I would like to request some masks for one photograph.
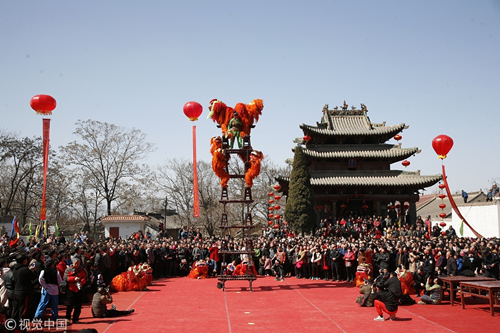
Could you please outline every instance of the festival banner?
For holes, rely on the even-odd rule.
[[[43,183],[42,204],[40,218],[41,221],[46,220],[46,183],[48,164],[49,143],[50,123],[50,119],[43,119]]]
[[[194,212],[193,216],[195,217],[199,217],[199,200],[198,181],[197,174],[196,153],[196,126],[193,126],[193,186],[194,204],[193,202],[194,208]]]

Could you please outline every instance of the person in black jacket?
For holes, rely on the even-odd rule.
[[[374,296],[373,294],[374,305],[379,316],[373,319],[376,321],[385,321],[383,314],[384,312],[390,315],[389,319],[393,321],[396,317],[396,314],[398,310],[398,302],[394,296],[392,292],[385,288],[383,284],[377,282],[376,288],[376,292]]]
[[[431,250],[428,246],[424,251],[424,262],[422,266],[422,269],[425,275],[425,280],[426,280],[430,277],[432,278],[435,273],[435,268],[436,262],[434,258],[431,253]]]
[[[402,298],[403,294],[402,292],[401,283],[397,276],[396,272],[392,271],[389,273],[389,277],[384,283],[384,287],[393,293],[393,294],[397,301],[398,301]]]
[[[17,321],[19,321],[25,317],[26,307],[29,303],[29,300],[32,294],[33,290],[33,282],[31,282],[37,278],[34,272],[35,268],[34,264],[30,265],[29,269],[27,265],[28,263],[28,258],[25,254],[21,254],[16,257],[17,264],[14,268],[13,279],[15,281],[14,298],[12,308],[12,318]]]
[[[335,281],[339,282],[341,278],[341,268],[342,254],[339,248],[334,245],[333,244],[330,250],[329,256],[331,260],[332,281],[337,280]]]
[[[500,260],[497,254],[493,252],[491,252],[489,248],[485,247],[482,251],[482,255],[481,262],[482,265],[481,270],[481,274],[486,277],[490,277],[494,278],[498,280],[499,278],[499,268]]]

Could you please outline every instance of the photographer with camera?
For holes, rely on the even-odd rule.
[[[93,317],[101,318],[106,317],[118,317],[127,315],[133,313],[135,309],[121,311],[117,310],[113,304],[111,309],[107,309],[107,304],[110,304],[114,301],[109,291],[109,288],[99,287],[97,291],[93,297],[91,309]]]

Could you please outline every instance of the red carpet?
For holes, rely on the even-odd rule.
[[[376,312],[374,308],[361,308],[354,302],[359,290],[348,284],[290,278],[280,283],[271,278],[260,278],[252,284],[254,292],[248,292],[248,281],[227,281],[225,292],[216,288],[217,279],[193,280],[188,278],[158,279],[148,292],[125,292],[114,294],[115,303],[118,309],[135,308],[136,312],[128,317],[101,319],[91,318],[89,306],[84,307],[81,318],[82,323],[72,326],[68,332],[76,332],[83,328],[96,328],[99,333],[118,333],[142,331],[147,332],[164,332],[169,331],[190,332],[201,331],[205,333],[220,332],[375,332],[385,330],[411,332],[464,332],[477,331],[492,332],[497,330],[500,323],[500,306],[495,306],[495,318],[489,314],[489,305],[482,299],[468,299],[466,309],[462,310],[459,302],[452,308],[447,300],[440,305],[422,305],[400,306],[396,321],[375,322]],[[64,310],[59,313],[63,316]]]

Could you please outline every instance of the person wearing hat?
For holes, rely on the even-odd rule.
[[[486,247],[482,250],[481,265],[482,265],[481,270],[481,275],[494,278],[498,280],[499,278],[499,268],[500,260],[497,254],[493,252],[491,252],[490,248]]]
[[[35,313],[35,319],[40,319],[45,309],[46,309],[50,300],[51,306],[52,320],[58,320],[58,304],[59,286],[63,280],[55,267],[55,263],[51,258],[45,262],[45,269],[40,273],[39,280],[42,290],[41,298]]]
[[[19,322],[26,317],[25,316],[30,297],[32,296],[33,290],[32,280],[36,279],[35,270],[35,264],[31,265],[28,269],[28,257],[24,254],[19,254],[16,258],[16,265],[14,268],[13,279],[15,282],[14,297],[12,307],[12,318]]]

